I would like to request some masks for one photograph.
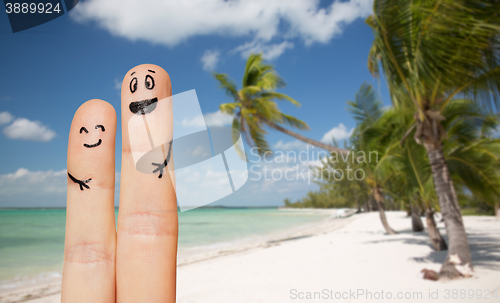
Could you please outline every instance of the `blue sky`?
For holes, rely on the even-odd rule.
[[[373,36],[364,19],[371,11],[371,0],[354,0],[338,2],[305,0],[285,2],[271,0],[254,2],[213,0],[205,1],[173,1],[151,0],[148,6],[138,6],[136,0],[82,0],[71,13],[32,29],[12,34],[6,13],[0,13],[0,122],[0,207],[65,206],[65,175],[68,132],[74,112],[85,101],[96,98],[108,101],[119,111],[120,99],[119,86],[126,71],[139,64],[152,63],[163,67],[170,74],[174,95],[195,88],[207,121],[220,125],[230,120],[217,113],[219,104],[231,100],[218,88],[210,70],[229,74],[240,85],[246,55],[252,51],[262,51],[286,82],[288,86],[280,91],[303,103],[300,108],[280,102],[282,111],[306,121],[312,129],[302,134],[318,140],[336,137],[343,140],[356,123],[346,111],[346,101],[352,99],[363,82],[372,82],[388,105],[388,94],[385,82],[374,79],[368,72],[366,61]],[[285,197],[297,199],[316,186],[304,181],[288,184],[249,180],[243,189],[216,203],[236,206],[281,205]],[[273,147],[280,150],[305,148],[292,138],[271,130],[267,138]],[[119,174],[121,157],[117,151],[116,167]],[[121,131],[118,127],[117,150],[121,145]]]

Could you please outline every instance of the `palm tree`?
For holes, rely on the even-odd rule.
[[[391,152],[393,156],[391,163],[395,169],[393,171],[393,176],[390,181],[386,186],[388,192],[393,199],[401,201],[411,219],[412,230],[415,232],[420,232],[424,230],[424,226],[420,217],[421,213],[420,209],[423,208],[422,201],[419,191],[417,179],[413,173],[410,158],[410,150],[398,148],[393,148]],[[385,112],[385,115],[389,114],[391,116],[397,112],[392,109]]]
[[[359,123],[351,139],[352,142],[374,142],[381,151],[381,161],[375,166],[375,179],[384,184],[381,189],[395,200],[406,200],[408,205],[423,204],[426,214],[429,237],[435,250],[447,250],[447,245],[437,228],[434,218],[434,211],[441,209],[435,203],[437,198],[432,178],[431,166],[424,147],[411,140],[400,141],[412,123],[415,108],[410,102],[403,103],[398,107],[393,107],[380,111],[380,103],[369,86],[363,85],[356,97],[355,102],[348,102]],[[467,190],[492,206],[500,199],[500,139],[492,138],[493,132],[500,123],[498,116],[489,113],[469,100],[463,99],[456,99],[441,111],[446,120],[442,124],[448,136],[444,141],[443,150],[445,158],[456,187]],[[411,214],[418,215],[412,209]]]
[[[443,114],[446,118],[443,124],[449,138],[444,141],[443,148],[447,164],[454,183],[458,191],[467,191],[471,193],[478,199],[493,207],[500,199],[500,139],[492,137],[493,133],[500,123],[499,117],[466,100],[457,100],[444,108]]]
[[[437,227],[434,219],[435,199],[436,195],[431,178],[430,166],[426,154],[425,149],[414,141],[406,140],[404,143],[400,140],[413,122],[413,114],[415,110],[414,106],[410,103],[403,103],[396,107],[392,107],[386,110],[377,123],[378,127],[386,128],[386,132],[392,134],[392,142],[386,152],[392,168],[392,176],[386,186],[386,191],[394,197],[405,197],[408,201],[409,212],[412,217],[412,224],[421,225],[419,209],[416,207],[420,206],[425,210],[428,233],[432,244],[435,250],[446,250],[447,246]],[[404,98],[407,96],[403,96],[399,98]]]
[[[407,196],[413,200],[413,205],[409,205],[412,217],[412,221],[419,221],[420,215],[415,208],[416,204],[420,204],[425,211],[426,216],[427,230],[432,246],[436,251],[447,250],[447,245],[444,239],[441,235],[437,227],[434,217],[435,209],[439,209],[439,205],[436,206],[437,198],[431,176],[430,167],[425,149],[414,141],[407,140],[401,145],[399,140],[403,135],[412,122],[414,108],[401,106],[398,109],[392,108],[384,113],[385,116],[383,122],[387,127],[390,127],[397,144],[393,144],[391,149],[387,152],[392,155],[392,163],[395,173],[391,181],[388,185],[390,191],[397,195]],[[417,222],[418,226],[422,222]],[[396,189],[392,188],[396,185]]]
[[[287,125],[302,130],[308,130],[309,128],[305,122],[294,117],[281,112],[275,100],[282,100],[287,101],[299,107],[300,103],[288,96],[282,93],[276,92],[276,89],[284,87],[286,82],[277,74],[272,65],[265,63],[261,54],[251,54],[247,60],[242,82],[242,88],[238,90],[236,84],[226,74],[214,73],[214,77],[219,81],[220,87],[235,101],[230,103],[220,104],[220,111],[234,116],[232,127],[239,130],[246,138],[249,144],[256,147],[261,155],[270,151],[269,145],[264,136],[266,133],[265,126],[272,128],[311,145],[333,152],[340,153],[348,153],[348,151],[340,148],[311,139],[290,130],[281,125]]]
[[[443,153],[452,179],[457,190],[470,192],[483,201],[493,206],[500,198],[500,140],[492,137],[493,132],[500,122],[497,116],[489,113],[472,102],[465,99],[458,99],[443,108],[442,114],[446,119],[442,124],[447,136],[443,143]],[[395,169],[395,174],[391,182],[386,183],[386,191],[392,193],[396,196],[409,196],[414,195],[422,201],[425,209],[429,236],[435,250],[447,250],[447,245],[437,228],[434,219],[434,211],[439,209],[439,205],[434,204],[437,198],[432,178],[431,166],[424,147],[411,140],[406,140],[400,144],[394,145],[386,152],[392,156],[392,165]],[[412,103],[396,108],[392,107],[384,112],[378,123],[390,128],[395,139],[401,138],[412,123],[413,112]]]
[[[377,157],[376,161],[364,161],[359,164],[365,173],[365,180],[371,195],[375,199],[382,224],[387,233],[391,235],[397,233],[389,226],[385,212],[385,201],[384,188],[391,176],[390,156],[387,152],[393,144],[392,134],[390,130],[384,123],[379,123],[383,113],[382,104],[371,86],[366,84],[363,84],[357,94],[354,101],[348,101],[348,111],[352,113],[357,121],[357,125],[351,137],[352,150],[366,154],[376,153]]]
[[[440,271],[440,277],[453,279],[461,275],[449,257],[458,257],[462,265],[472,267],[472,261],[469,247],[454,186],[443,152],[443,143],[446,133],[442,123],[444,119],[441,111],[450,103],[455,102],[457,96],[464,95],[484,106],[499,105],[500,73],[499,46],[500,2],[485,0],[430,0],[426,1],[404,0],[374,0],[374,14],[365,21],[372,27],[375,38],[369,55],[368,66],[373,75],[378,76],[380,65],[388,82],[393,104],[397,107],[401,101],[396,96],[400,87],[416,107],[415,123],[408,133],[415,130],[414,135],[416,141],[425,147],[431,167],[434,182],[449,241],[448,256]]]

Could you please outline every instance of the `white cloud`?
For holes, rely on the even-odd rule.
[[[185,118],[182,122],[182,126],[194,127],[213,126],[226,126],[231,125],[233,120],[233,116],[222,113],[220,110],[212,113],[208,113],[203,116],[199,115],[191,119],[187,119]]]
[[[13,173],[0,175],[0,207],[44,207],[48,206],[55,207],[61,207],[66,205],[67,173],[66,169],[57,171],[53,170],[43,171],[31,171],[24,168],[20,168]],[[115,205],[117,205],[119,195],[120,173],[115,171]]]
[[[334,1],[325,8],[320,7],[320,1],[314,0],[256,0],[252,1],[240,0],[227,1],[223,0],[154,0],[143,1],[130,0],[89,0],[82,2],[72,10],[71,15],[74,19],[80,22],[92,21],[112,34],[132,41],[141,40],[168,46],[174,46],[196,36],[218,35],[222,36],[247,37],[254,41],[259,40],[268,42],[275,38],[299,38],[307,45],[314,43],[326,43],[336,35],[341,34],[344,26],[359,18],[367,17],[371,13],[373,0],[360,0]]]
[[[198,115],[191,119],[185,118],[182,121],[181,125],[185,127],[202,127],[206,125],[205,122],[205,121],[202,115]]]
[[[211,71],[215,69],[220,59],[220,52],[217,50],[206,50],[201,58],[201,61],[203,65],[203,69],[207,71]]]
[[[207,148],[203,145],[199,145],[192,153],[193,158],[194,157],[199,156],[206,158],[204,157],[208,157],[211,155],[208,152]]]
[[[262,42],[258,41],[252,41],[254,42],[249,42],[235,48],[232,52],[240,52],[242,57],[246,58],[252,53],[263,53],[263,57],[266,59],[271,60],[275,59],[281,55],[286,49],[291,49],[295,46],[293,43],[285,41],[281,43],[277,44],[266,44]]]
[[[43,125],[38,121],[31,121],[27,119],[23,118],[18,118],[10,125],[4,128],[3,132],[8,138],[13,139],[29,140],[43,142],[47,142],[53,139],[56,135],[56,133],[47,127]]]
[[[354,130],[355,129],[352,129],[348,131],[345,125],[341,123],[340,125],[331,129],[331,130],[324,134],[323,138],[321,140],[322,142],[327,143],[331,143],[333,139],[338,140],[336,141],[347,139],[351,136]]]
[[[13,116],[8,112],[0,112],[0,125],[6,124],[10,123],[13,119]]]
[[[66,178],[66,170],[56,171],[51,170],[47,171],[30,171],[24,168],[19,168],[15,173],[0,175],[0,197],[9,197],[19,195],[31,194],[35,197],[40,194],[65,194],[67,185]]]
[[[202,162],[198,164],[176,170],[176,193],[179,206],[182,211],[196,207],[199,207],[210,203],[232,194],[230,183],[226,169],[223,163],[211,158],[210,160]]]
[[[204,116],[207,126],[226,126],[231,125],[233,120],[233,116],[223,113],[219,110],[219,111],[212,113],[205,114]]]
[[[121,82],[118,78],[115,78],[114,81],[114,89],[121,91],[122,84],[122,80]]]

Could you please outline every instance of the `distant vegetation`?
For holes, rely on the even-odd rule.
[[[296,202],[292,202],[288,199],[284,199],[285,207],[298,208],[352,208],[357,207],[355,201],[349,200],[344,197],[336,196],[334,191],[329,191],[326,189],[324,190],[316,191],[312,191],[308,192],[306,196]]]

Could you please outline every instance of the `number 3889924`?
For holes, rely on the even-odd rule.
[[[39,13],[37,14],[48,13],[46,14],[54,13],[59,14],[61,11],[59,4],[54,5],[51,3],[6,3],[6,12],[9,14],[18,14],[22,13],[25,14],[32,13],[30,14]]]

